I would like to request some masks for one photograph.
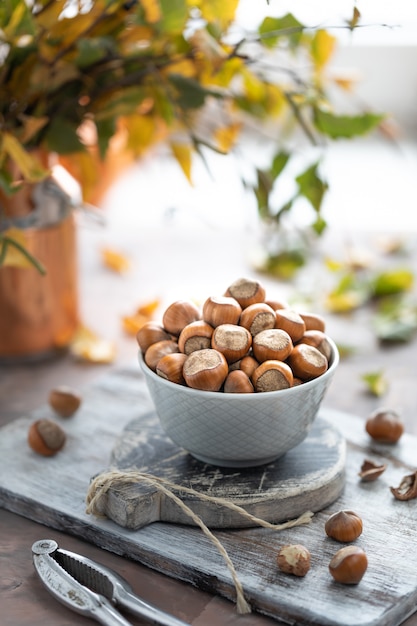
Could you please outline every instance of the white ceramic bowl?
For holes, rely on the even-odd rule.
[[[171,440],[203,462],[225,467],[252,467],[272,462],[303,441],[309,432],[318,412],[321,403],[339,362],[338,349],[331,339],[332,356],[328,370],[318,378],[286,390],[245,394],[201,391],[167,381],[153,372],[144,362],[140,353],[139,360],[143,372],[162,427]]]

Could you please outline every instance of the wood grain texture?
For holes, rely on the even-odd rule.
[[[170,440],[164,433],[155,412],[151,411],[128,424],[112,453],[111,466],[121,470],[138,470],[163,479],[181,487],[195,490],[194,494],[186,493],[180,489],[171,490],[211,528],[233,528],[254,526],[253,522],[236,511],[203,498],[222,498],[242,508],[252,515],[274,523],[297,517],[307,510],[317,511],[334,502],[344,489],[345,453],[346,448],[344,438],[326,419],[318,418],[305,441],[276,462],[248,469],[224,468],[206,464],[197,460]],[[104,509],[106,516],[124,527],[137,529],[151,522],[164,521],[186,524],[194,523],[189,515],[156,487],[140,483],[134,484],[125,483],[109,490]]]
[[[417,582],[414,554],[417,537],[417,500],[399,502],[392,497],[389,487],[398,485],[403,476],[416,468],[417,438],[405,434],[397,446],[371,446],[361,419],[326,409],[321,415],[336,426],[347,439],[346,484],[343,493],[333,504],[316,514],[310,524],[279,532],[258,528],[214,531],[233,561],[249,602],[254,610],[290,624],[319,624],[323,626],[396,626],[415,611],[417,603]],[[227,567],[213,544],[196,527],[158,522],[135,531],[123,528],[112,521],[88,516],[85,512],[85,497],[91,477],[107,467],[117,438],[123,435],[123,429],[130,423],[151,410],[152,406],[140,374],[134,369],[127,369],[110,375],[86,391],[82,407],[73,419],[64,422],[69,438],[61,454],[49,459],[36,456],[26,445],[27,426],[37,417],[51,417],[50,409],[45,407],[0,430],[0,505],[49,527],[61,530],[210,592],[234,600],[234,587]],[[368,570],[360,584],[353,587],[344,587],[333,582],[328,572],[328,562],[341,545],[325,537],[324,524],[328,515],[342,508],[354,509],[364,520],[364,532],[356,542],[366,550],[369,561]],[[312,555],[312,568],[304,579],[295,579],[278,572],[275,562],[280,545],[293,542],[306,544]],[[364,457],[388,462],[388,470],[374,483],[359,482],[358,473]]]

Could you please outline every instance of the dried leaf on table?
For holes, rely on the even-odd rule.
[[[153,316],[160,304],[160,300],[153,300],[140,305],[132,315],[122,317],[122,324],[125,332],[130,335],[135,336],[142,326],[153,319]]]
[[[376,372],[372,372],[366,373],[362,375],[362,379],[366,384],[368,392],[375,396],[379,397],[383,395],[387,392],[388,388],[388,382],[385,376],[383,371],[378,371]]]
[[[130,260],[126,256],[119,252],[113,249],[109,248],[102,248],[101,253],[103,262],[106,267],[118,273],[123,273],[129,270],[131,265]]]
[[[73,339],[70,345],[70,351],[76,358],[87,362],[96,363],[110,363],[114,361],[116,354],[115,347],[113,343],[98,336],[89,329],[84,326],[80,326],[77,330]]]

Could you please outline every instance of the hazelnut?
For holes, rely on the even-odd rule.
[[[294,343],[300,340],[303,335],[305,331],[305,324],[301,316],[297,312],[287,308],[288,309],[282,309],[275,311],[276,319],[275,328],[279,328],[286,331],[290,336],[293,342]]]
[[[81,404],[81,398],[75,391],[68,387],[64,386],[61,386],[50,391],[48,401],[50,406],[56,413],[62,417],[71,417],[79,408]]]
[[[361,519],[355,512],[348,510],[343,510],[330,516],[325,523],[325,531],[328,537],[344,543],[351,542],[358,538],[362,534],[363,524]]]
[[[332,349],[329,341],[325,333],[321,331],[317,330],[307,330],[304,334],[299,341],[299,343],[303,343],[312,346],[316,348],[325,356],[328,361],[330,361],[332,354]]]
[[[191,388],[209,391],[219,391],[223,384],[228,374],[228,365],[226,359],[222,353],[214,349],[209,348],[193,352],[188,355],[183,367],[183,373],[186,384]]]
[[[184,327],[191,322],[201,319],[200,312],[198,308],[193,302],[185,300],[179,300],[173,303],[163,312],[162,322],[164,329],[173,335],[178,336]]]
[[[197,320],[184,327],[179,336],[178,343],[179,350],[187,355],[196,350],[206,349],[211,347],[211,339],[213,332],[213,327],[204,321],[202,320]]]
[[[264,301],[268,305],[275,311],[286,308],[290,308],[287,302],[283,300],[268,300],[270,299]]]
[[[246,278],[239,278],[232,283],[225,292],[225,295],[232,297],[237,300],[243,310],[244,309],[253,304],[263,302],[265,297],[265,289],[257,280]]]
[[[328,363],[326,357],[314,347],[306,344],[297,344],[293,349],[291,353],[288,357],[287,361],[292,370],[294,376],[304,381],[307,381],[316,378],[324,373],[328,367]]]
[[[211,347],[216,350],[223,353],[228,363],[232,363],[237,361],[247,354],[252,344],[252,337],[249,331],[245,328],[241,326],[232,324],[221,324],[214,329],[211,342]]]
[[[404,426],[399,416],[395,411],[386,409],[378,409],[368,417],[365,428],[368,434],[376,441],[383,443],[396,443],[402,435],[404,431]]]
[[[66,435],[63,429],[54,421],[47,419],[38,419],[30,425],[28,433],[28,445],[37,453],[44,456],[53,456],[63,448],[66,440]]]
[[[142,353],[144,354],[151,345],[160,341],[164,340],[168,340],[172,339],[171,335],[159,324],[153,321],[149,321],[144,324],[138,331],[136,336],[137,342]]]
[[[324,333],[325,331],[325,322],[322,316],[313,313],[307,312],[299,312],[300,315],[305,323],[306,331],[314,330],[318,330]]]
[[[287,364],[281,361],[273,360],[267,360],[260,364],[253,373],[251,379],[256,391],[259,392],[275,391],[283,389],[287,389],[293,386],[293,377],[291,369]]]
[[[284,361],[290,354],[293,348],[292,340],[286,331],[279,329],[267,329],[256,334],[252,343],[252,348],[254,356],[260,363],[267,360],[275,360]]]
[[[203,306],[203,319],[214,328],[222,324],[238,324],[242,310],[241,306],[234,297],[224,296],[215,296],[207,298]]]
[[[239,363],[239,369],[240,369],[246,373],[249,378],[251,378],[253,373],[255,370],[259,365],[258,361],[254,358],[249,355],[242,358]]]
[[[292,545],[285,545],[280,550],[277,557],[277,564],[279,569],[283,572],[300,577],[304,577],[310,569],[310,553],[307,548],[300,544],[294,544]]]
[[[180,352],[172,352],[174,353],[165,354],[158,362],[155,370],[158,375],[166,380],[179,384],[185,385],[183,373],[183,366],[187,357],[188,356]]]
[[[145,362],[149,368],[155,371],[158,363],[163,356],[170,353],[179,352],[177,341],[171,340],[163,340],[155,343],[150,346],[145,353],[144,358]]]
[[[329,568],[330,573],[336,582],[347,584],[358,584],[362,578],[366,571],[368,563],[366,554],[359,546],[347,546],[339,550],[330,561]]]
[[[248,330],[252,336],[263,330],[275,328],[276,316],[275,311],[265,303],[256,303],[251,305],[250,305],[243,310],[241,315],[239,324]]]
[[[230,371],[225,381],[224,386],[224,392],[229,393],[253,393],[254,389],[253,385],[248,376],[244,371],[239,369]]]

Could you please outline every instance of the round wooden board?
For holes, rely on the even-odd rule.
[[[224,468],[202,463],[172,442],[163,432],[156,414],[152,411],[129,423],[114,447],[111,460],[111,467],[121,470],[138,470],[143,473],[162,478],[180,486],[172,491],[211,528],[241,528],[255,525],[236,511],[204,499],[204,495],[225,499],[241,507],[255,516],[274,523],[294,518],[308,510],[316,512],[329,505],[339,497],[344,487],[345,451],[345,439],[328,420],[318,416],[307,438],[295,448],[277,461],[263,466],[245,469]],[[193,524],[191,518],[174,502],[155,487],[142,483],[126,484],[109,489],[104,506],[104,514],[123,527],[136,529],[156,521]],[[194,494],[181,492],[181,486],[194,489]]]

